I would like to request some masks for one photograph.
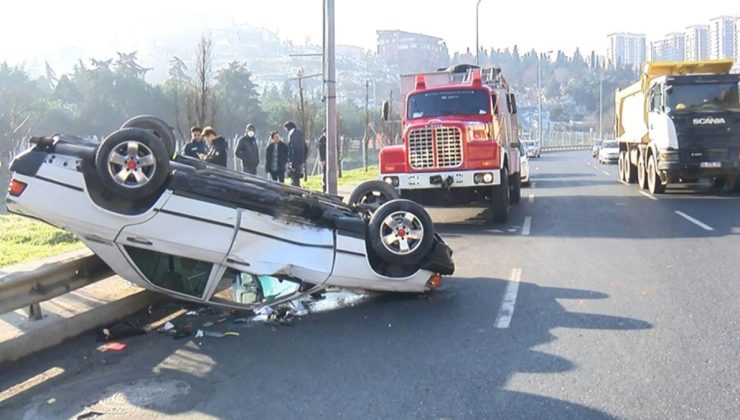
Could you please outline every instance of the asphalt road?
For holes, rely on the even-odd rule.
[[[514,208],[510,223],[499,226],[485,225],[477,209],[433,211],[439,229],[454,249],[458,272],[438,290],[428,295],[382,295],[353,307],[304,317],[292,327],[238,326],[239,337],[174,340],[157,333],[125,340],[129,347],[121,353],[99,353],[91,333],[2,369],[0,390],[16,387],[13,395],[0,405],[0,418],[66,417],[93,411],[137,418],[158,416],[242,418],[673,418],[729,419],[740,415],[740,195],[720,196],[703,187],[672,189],[656,201],[617,181],[615,165],[597,165],[586,151],[546,155],[531,162],[534,186],[524,190],[522,203]]]

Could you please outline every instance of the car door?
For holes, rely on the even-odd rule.
[[[293,278],[298,278],[312,284],[322,284],[332,272],[334,261],[334,233],[332,229],[307,223],[279,218],[249,210],[240,209],[239,227],[225,261],[225,265],[236,270],[245,271],[253,274]]]
[[[238,223],[238,211],[234,207],[188,197],[172,195],[162,207],[157,210],[155,216],[145,222],[124,227],[117,236],[116,243],[120,251],[131,266],[155,289],[165,291],[176,296],[192,300],[202,300],[208,288],[209,281],[216,276],[233,242]]]

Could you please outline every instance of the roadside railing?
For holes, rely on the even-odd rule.
[[[27,307],[30,319],[38,319],[42,317],[40,303],[83,287],[113,275],[111,269],[98,257],[87,249],[44,259],[34,263],[21,264],[0,269],[0,314]]]

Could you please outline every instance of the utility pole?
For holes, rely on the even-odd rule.
[[[365,172],[369,171],[368,170],[368,157],[369,135],[369,80],[366,80],[365,110],[365,127],[363,141],[363,156]]]
[[[602,74],[600,78],[599,101],[599,140],[603,139],[603,76]]]
[[[303,70],[301,67],[298,71],[297,79],[299,90],[299,110],[301,121],[301,127],[304,131],[304,132],[308,134],[307,129],[307,124],[305,111],[305,107],[303,87]]]
[[[543,136],[542,101],[542,95],[543,97],[542,88],[542,81],[541,68],[542,54],[540,53],[538,57],[538,114],[538,138],[540,143],[540,147],[544,146],[543,140]],[[549,58],[549,54],[554,51],[548,51],[544,54]]]
[[[482,1],[483,0],[478,0],[476,6],[476,65],[480,65],[479,56],[480,49],[479,44],[479,7]]]
[[[335,4],[334,0],[324,0],[325,23],[324,46],[325,73],[324,77],[326,100],[327,155],[327,192],[333,195],[337,195],[337,129],[336,106],[336,90],[335,45]]]

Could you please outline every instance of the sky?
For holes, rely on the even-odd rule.
[[[235,23],[263,27],[277,33],[281,37],[302,45],[308,38],[318,45],[321,41],[322,0],[246,0],[236,1],[214,0],[130,0],[122,2],[79,0],[21,0],[3,3],[3,23],[0,27],[0,60],[15,63],[37,61],[50,51],[65,52],[79,56],[112,56],[114,51],[129,51],[171,31],[200,33]],[[570,54],[579,46],[585,55],[592,50],[605,54],[608,34],[614,32],[641,32],[654,39],[694,24],[708,23],[709,19],[721,15],[740,16],[740,1],[705,0],[693,7],[679,0],[621,0],[606,2],[565,0],[553,1],[508,1],[482,0],[480,7],[480,41],[482,46],[502,48],[518,45],[520,50],[563,50]],[[475,47],[475,0],[335,0],[337,44],[357,45],[374,51],[376,47],[376,29],[396,29],[424,33],[444,38],[451,53]]]

